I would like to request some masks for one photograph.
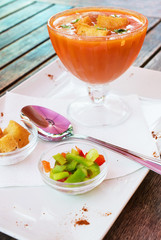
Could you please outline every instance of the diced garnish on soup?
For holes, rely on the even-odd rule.
[[[88,12],[84,13],[76,13],[72,14],[69,16],[63,16],[56,20],[53,24],[54,28],[55,28],[68,33],[73,34],[84,36],[91,36],[98,37],[110,35],[121,34],[128,31],[128,32],[133,31],[133,29],[139,28],[142,24],[136,17],[122,14],[117,14],[110,12]]]

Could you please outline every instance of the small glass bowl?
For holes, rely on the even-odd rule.
[[[105,179],[107,172],[108,168],[108,164],[107,157],[105,153],[102,148],[100,148],[97,144],[91,143],[89,141],[78,139],[80,140],[67,140],[62,142],[64,143],[61,143],[54,145],[55,146],[42,154],[38,163],[38,168],[40,172],[42,178],[45,183],[51,187],[59,191],[73,195],[80,194],[87,192],[91,190],[97,186]],[[81,149],[84,153],[88,152],[89,150],[93,148],[97,149],[99,154],[102,154],[105,158],[106,162],[100,166],[100,173],[95,177],[86,181],[75,183],[68,183],[57,181],[54,180],[50,178],[49,173],[45,172],[41,161],[45,160],[50,162],[51,167],[54,167],[55,161],[53,157],[52,156],[58,153],[71,151],[72,148],[76,148],[74,147],[76,146]]]
[[[20,124],[30,132],[29,139],[29,143],[25,146],[21,148],[17,148],[17,149],[11,152],[4,153],[0,153],[0,165],[2,165],[2,166],[15,164],[24,160],[34,149],[36,147],[38,135],[37,132],[37,128],[30,122],[26,120],[21,120],[22,124]],[[27,125],[28,127],[25,126]]]

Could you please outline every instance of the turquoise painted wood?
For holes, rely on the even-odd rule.
[[[143,45],[138,57],[135,62],[134,65],[135,66],[144,66],[151,57],[157,52],[161,49],[161,34],[160,36],[161,30],[161,23],[160,23],[148,33],[146,37]]]
[[[40,44],[49,39],[49,37],[46,24],[44,24],[44,25],[30,33],[24,36],[8,46],[8,47],[3,48],[0,52],[0,60],[1,58],[0,64],[0,68],[4,67],[4,66],[17,58],[18,58],[27,52],[31,50]]]
[[[10,3],[10,4],[5,5],[1,7],[0,12],[0,19],[3,18],[8,15],[23,8],[24,7],[33,3],[33,1],[31,0],[32,1],[27,0],[23,1],[25,0],[19,0],[11,2]]]
[[[0,32],[1,32],[5,31],[14,26],[29,18],[38,13],[51,6],[51,4],[43,2],[34,2],[34,3],[29,5],[26,7],[21,9],[17,12],[15,12],[9,15],[1,20],[0,28]]]
[[[9,86],[14,83],[19,79],[24,76],[28,73],[33,70],[48,59],[49,59],[55,55],[55,52],[51,44],[50,40],[47,41],[43,43],[39,46],[26,54],[20,58],[13,62],[9,65],[3,69],[1,70],[0,75],[1,79],[0,84],[0,90],[2,90],[5,85],[5,87]],[[12,77],[10,74],[12,71]]]
[[[19,39],[25,35],[30,33],[38,28],[44,24],[46,24],[49,18],[53,15],[57,13],[70,8],[70,6],[59,5],[55,5],[45,10],[44,11],[37,14],[23,22],[10,29],[10,31],[7,31],[1,34],[0,37],[0,49],[1,49],[15,41]]]
[[[0,7],[7,5],[10,3],[11,3],[16,0],[1,0],[0,3]]]

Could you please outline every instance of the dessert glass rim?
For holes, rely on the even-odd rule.
[[[138,32],[142,32],[148,25],[148,19],[142,14],[136,11],[129,9],[118,7],[112,7],[104,6],[106,7],[100,6],[91,6],[93,7],[87,6],[89,7],[79,7],[73,8],[57,13],[53,15],[48,19],[47,26],[55,32],[59,34],[67,37],[73,39],[83,40],[94,41],[100,40],[104,41],[108,40],[113,41],[111,40],[123,39],[129,36],[130,35],[134,35],[138,33]],[[119,35],[113,36],[109,35],[105,36],[83,36],[73,35],[67,32],[68,33],[65,33],[51,26],[51,22],[52,18],[54,20],[58,18],[60,16],[64,16],[65,13],[76,12],[76,11],[85,10],[87,13],[88,11],[89,10],[98,11],[99,9],[102,10],[106,10],[121,11],[126,14],[130,15],[130,14],[137,18],[137,17],[141,17],[139,18],[142,19],[142,23],[143,23],[140,27],[129,32],[124,33]]]

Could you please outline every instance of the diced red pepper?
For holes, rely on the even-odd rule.
[[[56,180],[60,182],[64,182],[67,178],[62,178],[64,179]]]
[[[64,178],[56,181],[62,182],[65,182],[65,179],[66,181],[68,177]],[[69,172],[68,171],[69,175],[73,174],[70,172]]]
[[[83,157],[85,157],[85,156],[82,150],[80,149],[76,146],[75,145],[77,152],[78,150],[79,155]]]
[[[99,157],[95,160],[95,164],[96,162],[100,167],[105,161],[105,160],[104,156],[100,154]]]
[[[66,153],[62,152],[61,154],[65,159],[66,157]]]
[[[84,156],[86,159],[86,155],[89,153],[87,151]]]
[[[44,169],[46,173],[50,172],[51,168],[50,166],[50,162],[43,160],[42,162]]]

